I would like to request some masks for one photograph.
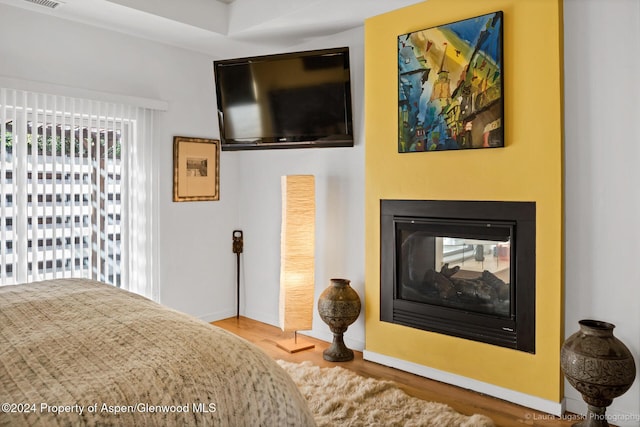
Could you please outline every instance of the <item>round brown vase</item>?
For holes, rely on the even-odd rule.
[[[323,291],[318,300],[318,310],[321,318],[329,327],[333,334],[333,341],[330,347],[323,352],[323,358],[328,361],[337,362],[353,360],[354,356],[353,351],[346,347],[343,340],[343,334],[352,323],[358,318],[361,308],[361,302],[359,297],[355,290],[350,286],[350,281],[346,279],[330,279],[330,286]]]
[[[590,427],[608,426],[605,413],[607,407],[612,403],[613,399],[625,393],[630,387],[634,381],[636,373],[635,363],[632,355],[627,347],[613,335],[614,324],[595,320],[581,320],[579,331],[570,336],[563,344],[561,350],[561,368],[569,383],[582,394],[583,400],[588,404],[588,412],[584,420],[573,426]]]

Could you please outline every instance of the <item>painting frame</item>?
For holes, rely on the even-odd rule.
[[[174,173],[173,202],[198,201],[219,201],[220,140],[212,139],[177,136],[173,137],[173,153]]]
[[[485,148],[501,148],[505,146],[504,117],[504,86],[503,11],[496,11],[482,15],[445,24],[405,33],[398,36],[398,147],[398,153],[438,151]]]

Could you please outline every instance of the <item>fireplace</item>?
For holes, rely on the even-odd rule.
[[[535,354],[535,202],[396,200],[381,200],[381,320],[402,325],[528,352]]]

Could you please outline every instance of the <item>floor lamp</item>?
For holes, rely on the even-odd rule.
[[[285,332],[294,332],[294,338],[277,342],[277,346],[291,353],[313,348],[313,344],[297,338],[297,330],[310,330],[312,326],[315,283],[314,279],[315,213],[315,181],[313,175],[290,175],[281,177],[282,199],[281,259],[279,313],[279,321],[281,329]]]

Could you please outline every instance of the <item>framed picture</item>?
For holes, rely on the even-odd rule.
[[[500,11],[398,36],[398,153],[464,149],[504,147],[503,64],[503,13]]]
[[[177,202],[188,201],[206,201],[219,200],[219,165],[220,141],[211,139],[194,138],[174,136],[174,177],[173,200]]]

